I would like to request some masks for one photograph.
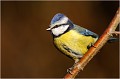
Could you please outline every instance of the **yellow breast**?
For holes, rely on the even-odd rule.
[[[72,57],[67,50],[63,48],[63,44],[67,46],[73,51],[79,54],[83,54],[82,55],[86,53],[88,51],[87,46],[90,45],[90,44],[95,42],[95,39],[90,36],[85,36],[79,33],[74,30],[70,30],[70,31],[56,38],[54,38],[54,44],[64,53]]]

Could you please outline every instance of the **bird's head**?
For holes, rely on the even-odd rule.
[[[74,27],[73,23],[69,20],[70,19],[63,14],[59,13],[55,15],[51,21],[49,28],[45,30],[51,31],[54,36],[59,36],[65,33]]]

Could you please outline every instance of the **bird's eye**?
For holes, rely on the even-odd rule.
[[[59,26],[59,25],[55,25],[54,28],[60,27]]]

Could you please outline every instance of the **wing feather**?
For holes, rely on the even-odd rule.
[[[77,30],[80,34],[87,36],[92,36],[94,38],[98,38],[98,35],[95,33],[82,27],[74,24],[75,26],[73,29]]]

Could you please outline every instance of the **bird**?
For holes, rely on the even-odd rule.
[[[61,13],[57,13],[52,19],[48,28],[48,29],[45,30],[50,31],[51,35],[52,33],[53,38],[53,42],[56,48],[62,52],[62,53],[75,61],[76,64],[84,55],[88,50],[91,46],[94,46],[94,43],[98,40],[99,36],[95,33],[85,28],[75,24],[65,15]]]

